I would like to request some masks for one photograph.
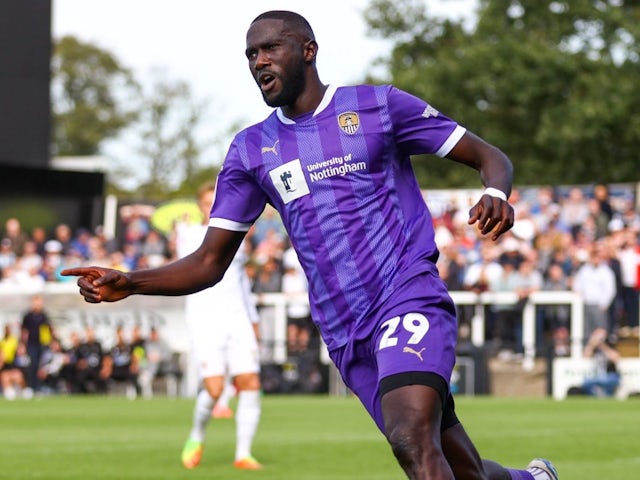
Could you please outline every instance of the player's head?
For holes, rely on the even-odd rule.
[[[197,198],[198,206],[201,212],[204,217],[205,221],[208,220],[210,211],[214,196],[215,188],[215,182],[206,182],[199,187],[197,191]]]
[[[295,12],[276,10],[263,13],[254,19],[249,28],[246,39],[246,54],[251,72],[260,89],[266,103],[272,107],[293,105],[304,90],[310,73],[316,74],[316,57],[318,48],[312,28],[305,18]]]
[[[296,35],[301,37],[303,41],[314,40],[315,36],[312,28],[307,20],[301,15],[295,12],[283,10],[270,10],[259,15],[252,21],[252,25],[261,20],[279,20],[284,22],[284,33],[291,35]]]

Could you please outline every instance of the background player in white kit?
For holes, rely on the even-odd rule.
[[[236,418],[236,450],[234,466],[241,469],[258,470],[263,466],[251,456],[251,447],[259,422],[261,410],[260,400],[261,390],[259,374],[260,369],[257,340],[258,314],[251,295],[249,280],[244,269],[245,256],[241,247],[234,258],[222,281],[215,286],[190,295],[186,298],[185,315],[191,340],[193,357],[197,363],[198,375],[203,387],[198,393],[193,414],[193,426],[182,452],[182,462],[185,468],[195,468],[200,462],[204,446],[206,428],[211,418],[212,408],[223,392],[227,376],[231,376],[238,395]],[[196,250],[202,242],[207,229],[210,208],[214,197],[215,184],[209,183],[200,187],[197,200],[203,215],[203,224],[177,224],[176,229],[176,245],[178,256],[182,258]]]

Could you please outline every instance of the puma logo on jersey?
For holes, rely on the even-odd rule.
[[[419,351],[417,351],[410,347],[406,346],[403,349],[403,353],[411,353],[417,356],[420,360],[421,361],[423,361],[422,352],[426,349],[424,348],[423,348]]]
[[[429,105],[427,105],[422,115],[425,118],[438,117],[439,115],[439,111]]]
[[[278,155],[277,149],[276,148],[279,142],[277,139],[273,146],[269,147],[267,146],[263,146],[261,149],[261,153],[264,154],[270,152],[271,152],[275,155]]]

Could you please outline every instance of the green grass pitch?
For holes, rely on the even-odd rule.
[[[192,399],[158,399],[130,401],[119,397],[50,397],[25,401],[0,401],[0,478],[7,480],[45,479],[50,480],[141,480],[190,479],[322,480],[353,479],[383,480],[404,478],[385,441],[356,399],[319,396],[268,396],[263,397],[262,421],[254,445],[254,454],[266,467],[260,472],[235,471],[232,466],[235,433],[233,420],[215,420],[210,424],[203,461],[196,470],[183,470],[178,457],[189,430],[193,405]],[[507,465],[522,468],[533,456],[545,456],[553,460],[559,470],[561,480],[590,480],[634,478],[640,470],[640,400],[623,401],[595,399],[571,399],[559,402],[550,399],[460,398],[456,400],[458,414],[482,455]]]

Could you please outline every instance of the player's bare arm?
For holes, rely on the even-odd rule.
[[[134,294],[175,296],[193,293],[213,285],[221,279],[232,260],[244,237],[245,232],[237,232],[216,228],[209,228],[201,246],[189,256],[158,268],[128,272],[94,266],[68,269],[62,271],[62,275],[80,277],[77,282],[82,296],[88,303],[115,302]]]
[[[472,133],[467,131],[447,156],[447,158],[469,166],[477,170],[480,174],[481,180],[484,186],[504,194],[504,199],[486,192],[470,210],[469,224],[477,223],[482,235],[490,235],[494,241],[513,226],[514,220],[514,210],[507,200],[511,193],[513,176],[513,167],[509,158],[500,150]]]

